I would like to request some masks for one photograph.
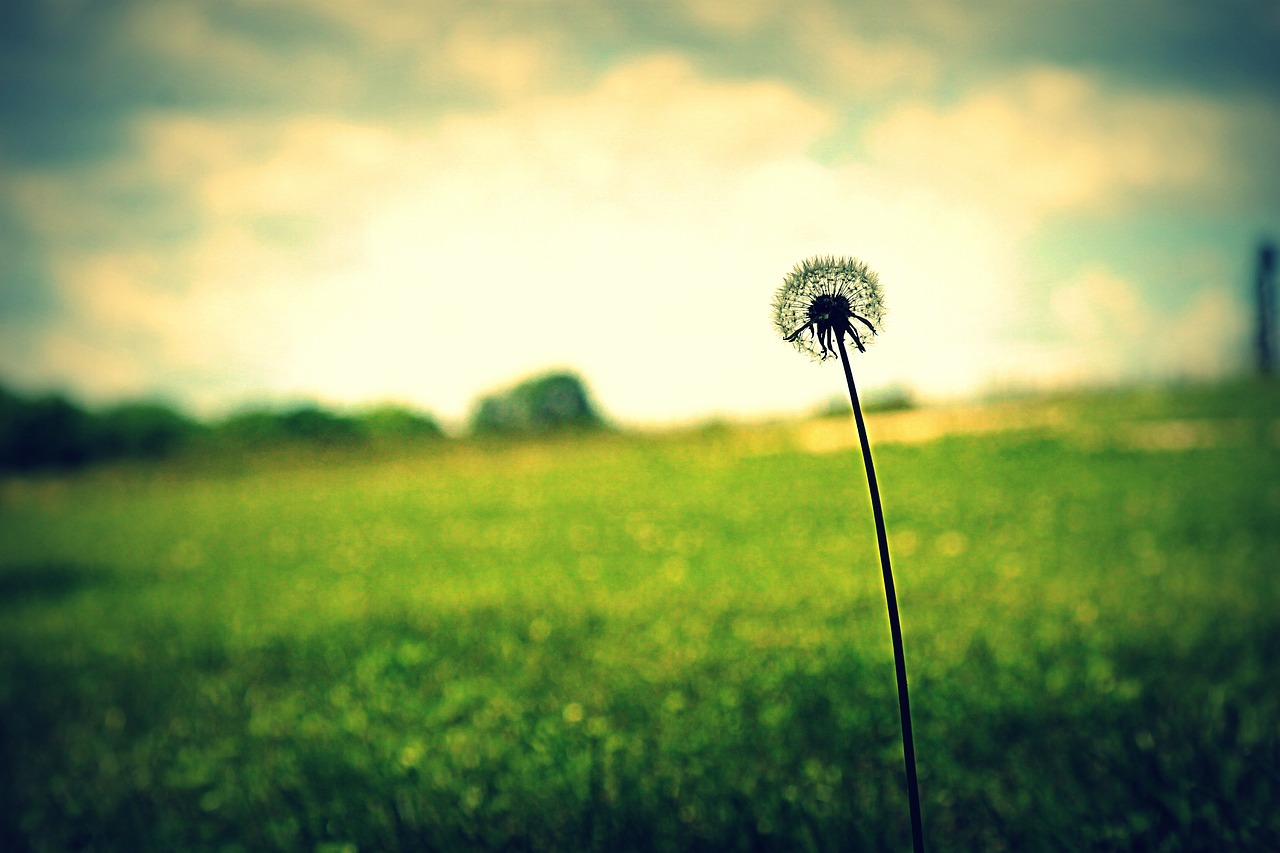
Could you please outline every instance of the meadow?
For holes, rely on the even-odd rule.
[[[454,442],[406,453],[321,451],[127,465],[0,479],[0,849],[18,851],[907,850],[909,840],[891,651],[866,487],[849,419],[832,419],[518,442]],[[962,409],[881,414],[870,419],[902,610],[927,839],[932,851],[1280,850],[1280,385],[1240,384],[1102,392]]]

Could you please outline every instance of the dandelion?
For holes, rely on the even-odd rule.
[[[850,338],[859,352],[866,352],[866,346],[877,333],[884,313],[883,295],[877,274],[861,261],[851,258],[819,257],[799,263],[785,279],[774,300],[775,324],[785,340],[795,344],[799,350],[820,361],[834,357],[845,337]]]
[[[775,324],[783,339],[818,361],[840,356],[860,441],[875,522],[894,653],[906,775],[914,852],[924,853],[923,832],[911,722],[903,642],[882,507],[867,432],[851,368],[846,338],[862,353],[879,332],[884,312],[883,294],[877,274],[859,259],[827,256],[808,259],[797,265],[786,277],[773,302]]]

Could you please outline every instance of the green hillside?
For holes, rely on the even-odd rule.
[[[607,434],[562,441],[422,444],[409,455],[307,452],[229,463],[199,459],[0,479],[0,836],[3,850],[897,850],[909,845],[891,653],[865,484],[849,422],[831,419],[645,436]],[[905,627],[927,838],[932,850],[1280,850],[1280,387],[1237,384],[887,413],[870,419]]]

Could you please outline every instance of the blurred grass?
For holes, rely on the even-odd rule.
[[[206,460],[0,481],[0,845],[5,850],[905,849],[909,844],[888,633],[863,476],[841,420],[526,444],[456,445],[410,455],[302,454],[229,463]],[[903,611],[927,834],[932,850],[1280,850],[1280,389],[1246,383],[1006,402],[993,408],[889,413],[871,421]]]

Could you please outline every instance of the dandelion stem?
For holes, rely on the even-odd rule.
[[[909,801],[914,853],[924,853],[923,831],[909,702],[904,648],[895,590],[891,569],[886,529],[868,436],[853,377],[843,335],[837,335],[837,342],[857,426],[875,521],[894,653],[905,766]]]

